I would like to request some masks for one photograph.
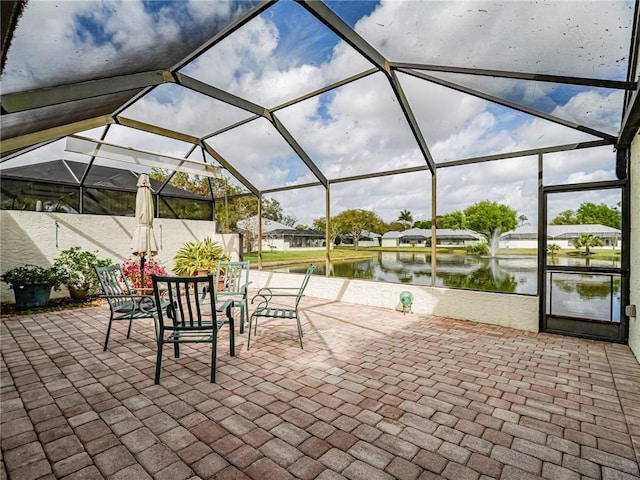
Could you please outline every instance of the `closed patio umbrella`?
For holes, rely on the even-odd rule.
[[[150,181],[147,174],[141,174],[137,183],[136,207],[135,211],[136,223],[132,241],[132,253],[136,256],[140,256],[141,283],[141,287],[144,287],[144,268],[147,256],[156,256],[158,252],[157,244],[153,230],[154,206]]]

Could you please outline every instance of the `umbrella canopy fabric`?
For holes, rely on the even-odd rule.
[[[131,246],[133,255],[144,257],[157,255],[158,251],[157,244],[153,230],[154,206],[149,178],[147,174],[141,174],[138,180],[137,185],[136,205],[135,214],[137,222],[134,232]]]

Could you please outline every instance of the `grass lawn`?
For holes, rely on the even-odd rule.
[[[262,251],[263,265],[279,265],[297,263],[324,263],[326,259],[326,252],[323,250],[316,250],[312,251],[295,251],[291,252],[273,251]],[[345,260],[353,260],[373,258],[377,257],[377,252],[369,251],[360,249],[356,251],[352,248],[343,248],[337,247],[332,250],[331,255],[332,260],[336,261]],[[258,256],[257,252],[243,254],[244,260],[249,260],[253,266],[258,265]]]
[[[431,247],[361,247],[356,251],[350,246],[340,246],[334,248],[331,253],[332,261],[342,261],[375,258],[379,252],[405,252],[431,254]],[[320,249],[315,251],[299,251],[291,252],[273,251],[263,251],[263,265],[278,265],[298,263],[325,263],[325,251]],[[620,260],[620,250],[597,249],[591,249],[590,260]],[[530,248],[497,249],[496,256],[513,256],[517,255],[528,256],[537,256],[537,249]],[[462,247],[437,247],[437,254],[466,255],[466,249]],[[574,257],[585,258],[584,250],[567,249],[556,252],[554,257]],[[244,260],[250,260],[254,266],[258,264],[257,252],[244,254]]]

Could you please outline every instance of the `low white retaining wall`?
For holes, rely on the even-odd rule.
[[[61,251],[74,246],[79,246],[92,252],[97,250],[99,258],[109,258],[118,264],[131,255],[131,241],[136,221],[134,217],[71,214],[43,212],[1,210],[0,215],[0,273],[28,263],[49,267]],[[164,219],[154,219],[154,232],[158,243],[159,253],[155,258],[170,271],[173,267],[173,257],[184,242],[203,238],[208,235],[223,245],[226,253],[234,260],[238,260],[238,234],[215,234],[215,221]],[[5,283],[0,282],[0,302],[14,302],[13,293]],[[52,292],[52,296],[67,295],[66,288],[59,292]]]
[[[462,290],[437,287],[406,285],[364,280],[328,277],[313,275],[304,295],[325,299],[378,307],[394,309],[399,305],[399,296],[402,291],[410,291],[413,296],[412,312],[418,314],[430,314],[462,320],[467,320],[536,332],[539,331],[539,309],[538,298],[533,296]],[[279,287],[299,287],[303,274],[280,273],[269,271],[250,270],[251,288],[259,288],[268,286]]]

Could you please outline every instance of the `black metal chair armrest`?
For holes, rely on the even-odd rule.
[[[226,299],[228,300],[221,301],[217,303],[216,304],[216,311],[219,313],[227,312],[233,305],[233,300],[231,299]]]

